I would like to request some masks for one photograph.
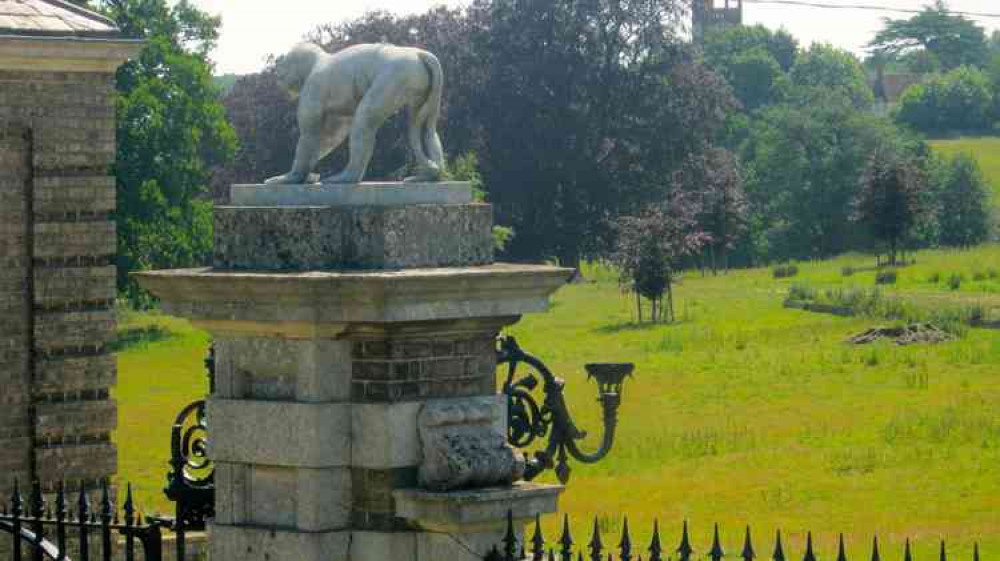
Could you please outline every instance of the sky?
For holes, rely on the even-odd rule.
[[[435,5],[443,4],[456,6],[465,4],[460,0],[282,0],[192,0],[194,4],[211,13],[222,16],[223,24],[219,46],[214,56],[217,74],[233,73],[242,74],[260,71],[269,55],[283,54],[310,30],[321,24],[349,20],[371,10],[380,9],[403,14],[423,11]],[[805,45],[815,42],[827,42],[862,55],[864,46],[882,26],[882,17],[904,18],[908,15],[855,9],[825,9],[796,6],[749,3],[744,7],[746,24],[759,23],[774,29],[785,27]],[[912,9],[924,5],[924,0],[810,0],[815,3],[831,5],[855,5],[859,4]],[[949,0],[951,10],[975,12],[1000,12],[1000,3],[995,0]],[[1000,18],[973,18],[990,31],[1000,30]]]

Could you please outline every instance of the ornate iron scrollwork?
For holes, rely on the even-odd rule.
[[[598,399],[602,406],[604,430],[600,448],[592,454],[581,450],[577,442],[587,438],[587,433],[576,426],[566,404],[564,395],[565,381],[555,376],[541,360],[523,351],[513,337],[507,336],[498,339],[498,364],[508,366],[507,378],[502,389],[508,400],[508,442],[516,448],[529,448],[540,439],[548,437],[548,443],[528,460],[525,480],[531,480],[548,469],[554,469],[560,481],[566,483],[570,476],[569,457],[586,464],[596,463],[606,457],[613,447],[624,379],[632,375],[635,366],[630,363],[602,363],[586,364],[589,377],[597,380],[599,395]],[[540,403],[533,393],[541,383],[544,398]],[[518,367],[524,364],[529,370],[518,378]]]
[[[168,484],[164,491],[167,497],[176,503],[176,515],[175,524],[182,524],[186,529],[193,530],[203,529],[208,518],[214,517],[214,466],[207,453],[208,426],[205,414],[205,401],[201,400],[190,404],[178,415],[172,428],[171,447],[171,471],[168,475]]]
[[[167,497],[175,503],[175,518],[161,520],[179,534],[178,549],[183,549],[183,533],[187,530],[203,530],[207,520],[215,516],[214,503],[215,488],[214,481],[214,465],[208,454],[208,425],[205,399],[188,404],[177,416],[171,429],[171,470],[167,476],[167,487],[163,490]],[[212,345],[204,362],[210,385],[214,392],[215,363],[215,349]]]

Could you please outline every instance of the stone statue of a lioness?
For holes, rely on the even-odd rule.
[[[331,56],[315,44],[301,43],[279,61],[276,70],[278,82],[293,96],[298,98],[298,120],[300,135],[292,169],[286,174],[269,179],[266,183],[291,184],[314,183],[320,178],[313,171],[319,161],[349,138],[349,163],[342,173],[322,179],[322,183],[358,183],[364,178],[373,153],[378,130],[388,118],[404,107],[409,110],[409,143],[417,162],[417,176],[407,179],[413,181],[439,181],[446,166],[441,141],[437,131],[443,88],[443,70],[437,58],[426,51],[383,44],[354,45]]]

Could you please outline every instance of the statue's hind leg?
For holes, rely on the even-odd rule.
[[[387,119],[404,105],[406,89],[404,84],[393,77],[391,73],[387,73],[377,79],[363,99],[356,112],[350,133],[350,160],[346,169],[338,175],[325,179],[323,183],[357,183],[362,181],[372,158],[378,131]]]
[[[406,182],[429,181],[437,181],[441,179],[442,173],[442,168],[429,154],[424,144],[425,120],[421,114],[419,107],[411,106],[408,111],[408,140],[416,162],[417,167],[416,174],[405,179]]]

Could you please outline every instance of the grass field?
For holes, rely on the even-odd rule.
[[[951,156],[961,152],[972,154],[978,161],[983,171],[993,188],[995,207],[1000,205],[1000,189],[1000,137],[967,137],[963,138],[931,141],[933,149],[940,153]]]
[[[682,519],[689,519],[700,555],[705,553],[713,522],[720,522],[727,552],[738,553],[744,525],[752,522],[760,555],[766,555],[775,528],[783,528],[790,557],[801,556],[805,530],[813,529],[823,558],[834,557],[836,532],[845,532],[852,558],[868,553],[872,531],[880,533],[884,557],[898,558],[905,536],[915,539],[917,559],[931,559],[942,536],[948,538],[952,553],[969,560],[972,540],[980,539],[986,558],[1000,551],[1000,331],[972,330],[961,341],[935,346],[848,346],[843,340],[873,325],[870,320],[829,316],[782,308],[783,292],[795,280],[819,283],[874,283],[862,273],[843,278],[841,268],[854,260],[871,264],[872,258],[857,256],[831,262],[801,265],[800,279],[774,281],[769,270],[745,271],[717,277],[688,276],[678,288],[677,325],[637,326],[611,274],[594,270],[587,275],[592,282],[564,287],[556,296],[551,313],[527,317],[511,330],[523,346],[568,380],[569,402],[581,425],[599,436],[599,408],[593,383],[586,380],[582,365],[594,361],[635,361],[637,375],[625,388],[618,443],[611,457],[597,466],[576,466],[561,508],[574,517],[574,537],[584,543],[594,516],[607,532],[618,532],[626,512],[633,530],[644,538],[657,517],[675,547]],[[171,335],[162,340],[131,347],[121,353],[119,390],[121,478],[135,481],[146,511],[164,509],[160,492],[166,467],[169,424],[176,410],[206,391],[201,364],[207,339],[181,323],[139,315],[126,322],[164,324]],[[918,265],[902,271],[898,287],[953,298],[951,291],[922,281],[932,269],[970,271],[1000,263],[1000,247],[962,254],[918,253]],[[957,293],[977,298],[976,284],[963,285]],[[556,520],[547,521],[548,536],[554,537]]]

